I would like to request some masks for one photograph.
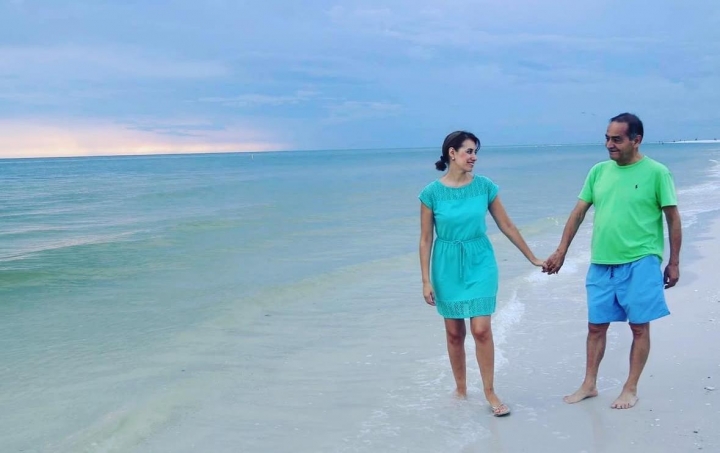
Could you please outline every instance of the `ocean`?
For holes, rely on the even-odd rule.
[[[462,404],[449,397],[453,388],[441,318],[422,299],[418,257],[420,189],[441,175],[433,168],[440,149],[393,149],[190,155],[0,160],[0,452],[299,452],[460,451],[490,436],[491,427],[481,424],[481,389],[468,340],[471,404]],[[538,256],[547,257],[554,249],[589,167],[607,157],[603,145],[483,147],[475,170],[497,182],[506,209]],[[539,338],[526,335],[528,322],[547,312],[548,335],[557,324],[582,317],[583,275],[589,259],[590,215],[572,246],[566,265],[558,276],[546,276],[531,266],[487,218],[501,273],[498,309],[493,322],[497,352],[497,390],[512,402],[513,389],[502,386],[503,373],[520,350]],[[720,146],[716,144],[643,145],[643,153],[668,165],[675,176],[686,235],[701,233],[704,216],[720,210]]]

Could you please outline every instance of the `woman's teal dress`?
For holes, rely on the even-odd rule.
[[[498,285],[498,267],[492,246],[486,234],[487,229],[485,220],[488,208],[497,195],[498,186],[486,177],[474,176],[472,182],[456,189],[446,186],[437,180],[425,187],[419,195],[420,201],[433,211],[436,235],[431,258],[431,279],[435,293],[436,307],[442,317],[460,319],[491,315],[495,310]]]

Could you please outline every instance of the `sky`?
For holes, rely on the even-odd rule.
[[[288,150],[439,147],[446,134],[459,128],[477,133],[484,145],[602,142],[608,118],[625,111],[637,113],[645,123],[646,141],[720,137],[720,1],[684,2],[673,0],[551,0],[498,0],[280,1],[0,0],[0,157]]]

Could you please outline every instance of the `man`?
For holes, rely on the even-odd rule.
[[[672,174],[665,166],[641,154],[640,149],[644,131],[642,122],[634,114],[624,113],[611,119],[605,137],[610,160],[597,164],[589,171],[578,201],[565,226],[559,247],[547,260],[543,271],[549,274],[556,274],[563,265],[568,249],[589,208],[595,206],[591,252],[591,262],[586,281],[588,312],[587,363],[584,382],[576,392],[563,398],[566,403],[572,404],[598,395],[596,384],[599,366],[605,351],[607,330],[611,322],[629,322],[633,335],[629,375],[618,398],[612,403],[611,408],[628,409],[637,404],[637,384],[648,357],[650,346],[650,322],[669,314],[663,289],[674,287],[679,278],[679,257],[682,237],[681,224]],[[669,231],[670,257],[663,276],[661,270],[664,248],[662,217],[664,212]]]

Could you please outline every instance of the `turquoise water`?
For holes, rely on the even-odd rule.
[[[436,399],[451,383],[443,353],[439,319],[421,301],[417,258],[419,190],[441,173],[434,171],[437,149],[413,149],[142,157],[0,160],[0,411],[0,451],[287,451],[370,451],[394,432],[408,429],[421,412],[405,412],[407,405],[441,413],[447,409]],[[540,256],[551,253],[589,167],[606,156],[603,146],[563,146],[559,147],[483,148],[476,171],[494,179],[509,213]],[[716,145],[645,145],[644,152],[670,166],[676,177],[685,224],[691,232],[705,213],[720,209],[720,148]],[[541,279],[488,221],[501,265],[500,310],[495,320],[499,368],[512,358],[502,330],[519,321]],[[584,226],[564,273],[580,275],[587,256],[589,225]],[[430,445],[455,451],[449,439],[433,437]],[[582,288],[568,279],[566,293],[578,298]]]

